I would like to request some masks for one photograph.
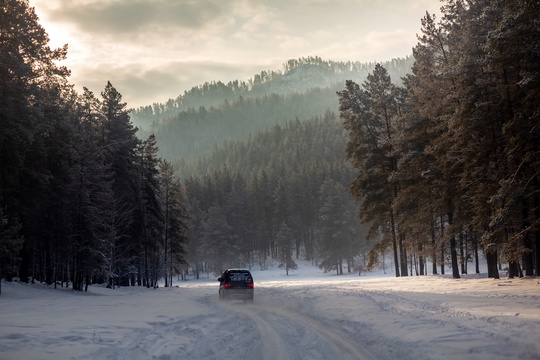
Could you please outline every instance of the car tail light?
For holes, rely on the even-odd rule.
[[[248,285],[247,283],[248,287],[254,287],[254,283],[248,283]]]

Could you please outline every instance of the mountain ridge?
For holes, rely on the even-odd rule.
[[[301,121],[324,115],[327,111],[338,113],[338,105],[336,92],[343,89],[345,81],[351,79],[361,84],[377,63],[343,62],[323,60],[319,56],[287,60],[281,70],[263,71],[247,81],[236,80],[225,83],[219,81],[205,82],[164,103],[157,103],[131,110],[132,123],[140,129],[138,137],[145,138],[155,133],[160,149],[160,156],[173,161],[186,160],[190,161],[209,153],[214,147],[228,141],[240,140],[276,125],[285,124],[287,121],[297,119]],[[396,83],[400,83],[401,78],[410,71],[414,60],[410,57],[405,57],[382,62]]]

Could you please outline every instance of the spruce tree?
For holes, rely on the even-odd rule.
[[[240,263],[239,248],[237,240],[238,236],[233,231],[233,227],[227,222],[227,218],[223,208],[214,205],[209,208],[207,218],[203,224],[203,231],[200,248],[201,253],[210,264],[211,268],[214,272],[219,273],[225,269],[231,267],[238,267],[244,265]]]
[[[163,160],[159,164],[160,174],[160,191],[162,198],[163,226],[163,243],[165,278],[165,287],[172,286],[172,276],[181,272],[180,267],[187,263],[185,258],[187,243],[186,213],[182,203],[182,188],[179,179],[175,177],[174,170],[170,162]]]
[[[142,286],[143,273],[142,260],[140,256],[142,247],[142,222],[138,211],[140,203],[139,178],[138,164],[136,152],[140,142],[135,135],[137,130],[131,123],[126,103],[122,102],[122,96],[109,81],[101,94],[102,98],[101,107],[102,121],[99,128],[99,138],[101,146],[106,150],[105,161],[110,166],[113,192],[114,196],[115,231],[118,238],[116,251],[121,254],[122,264],[120,264],[120,283],[125,286],[137,284]],[[136,273],[133,269],[137,269]]]
[[[141,243],[142,247],[140,256],[143,260],[144,266],[144,278],[143,283],[148,287],[157,287],[157,281],[163,275],[165,264],[161,264],[162,251],[164,251],[161,241],[163,221],[161,191],[159,184],[159,164],[160,160],[157,155],[158,151],[155,138],[152,134],[148,139],[144,141],[138,146],[137,157],[138,178],[137,191],[138,204],[136,214],[137,219],[140,219]]]
[[[101,116],[99,109],[99,101],[86,88],[79,101],[80,106],[77,111],[79,121],[71,153],[69,173],[70,180],[68,190],[69,198],[70,230],[68,235],[70,240],[69,247],[73,261],[70,267],[72,272],[71,277],[74,290],[86,290],[94,276],[98,276],[111,286],[115,285],[117,274],[115,266],[115,253],[116,235],[114,225],[115,210],[114,203],[114,195],[112,189],[112,173],[107,163],[105,150],[99,142],[99,130],[98,126]]]
[[[69,147],[69,138],[62,144],[55,142],[64,136],[69,137],[69,127],[61,122],[66,117],[66,106],[60,96],[68,91],[66,78],[70,72],[56,63],[66,57],[67,46],[57,49],[50,49],[48,35],[39,23],[36,13],[25,0],[7,0],[2,2],[0,14],[0,206],[9,224],[21,224],[21,231],[25,233],[19,277],[26,282],[30,276],[35,279],[34,269],[38,269],[39,278],[51,283],[54,271],[53,255],[55,243],[65,229],[61,219],[63,215],[64,177],[65,147]],[[32,255],[38,252],[43,253],[45,261],[37,263]],[[53,163],[49,151],[55,151],[60,157],[57,163]],[[41,236],[43,227],[51,225],[51,229],[46,238]],[[14,252],[18,249],[11,247]]]
[[[289,270],[294,270],[298,268],[298,267],[293,258],[294,242],[293,232],[290,228],[285,222],[282,223],[276,235],[276,241],[278,248],[278,252],[279,268],[285,268],[286,273],[287,277],[289,274]]]
[[[363,244],[363,239],[360,233],[360,229],[356,219],[356,214],[357,208],[352,199],[348,196],[346,188],[338,182],[329,179],[324,181],[320,188],[319,196],[321,205],[318,217],[319,225],[317,233],[317,237],[319,245],[321,262],[319,266],[327,270],[336,270],[337,275],[343,275],[343,261],[347,261],[349,271],[354,257],[359,254]]]

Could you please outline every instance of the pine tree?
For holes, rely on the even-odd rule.
[[[191,177],[184,182],[182,197],[189,217],[186,225],[187,229],[187,233],[190,240],[187,249],[187,259],[190,264],[196,278],[199,279],[200,273],[203,269],[203,254],[201,250],[203,236],[203,223],[205,215],[200,203],[203,197],[203,191],[202,186],[199,180]]]
[[[319,211],[319,224],[317,235],[320,251],[321,262],[319,266],[327,270],[336,270],[338,275],[343,275],[343,262],[345,259],[350,266],[355,255],[358,255],[363,243],[355,215],[356,206],[354,206],[354,202],[348,197],[345,187],[333,180],[325,180],[321,186],[319,195],[321,204]]]
[[[55,83],[61,83],[69,73],[66,68],[56,66],[56,62],[65,58],[68,46],[53,50],[48,45],[48,35],[38,22],[38,18],[33,8],[29,7],[28,0],[4,0],[1,5],[0,20],[0,143],[2,147],[0,154],[0,203],[4,207],[13,189],[17,186],[20,170],[24,168],[24,163],[29,147],[41,130],[41,124],[44,120],[40,115],[40,108],[42,104],[38,100],[43,92]]]
[[[68,127],[61,122],[66,117],[65,104],[59,96],[68,91],[66,78],[69,72],[55,63],[65,58],[67,47],[52,50],[48,45],[48,36],[39,23],[34,9],[25,0],[7,0],[2,2],[0,9],[0,204],[9,224],[21,224],[21,232],[25,234],[19,276],[26,282],[34,269],[39,269],[39,278],[52,284],[54,239],[60,238],[64,228],[62,220],[64,190],[62,173],[64,169],[65,147],[56,141],[67,135]],[[44,254],[45,262],[36,264],[33,249]],[[50,150],[61,156],[56,163],[51,162]],[[52,229],[43,236],[41,230],[46,225]],[[69,139],[64,144],[69,147]]]
[[[137,153],[138,167],[138,195],[139,203],[137,209],[137,218],[140,219],[141,241],[142,248],[140,256],[143,260],[144,266],[144,276],[143,283],[148,287],[157,287],[157,281],[163,274],[165,264],[161,264],[161,257],[163,249],[161,241],[163,220],[161,196],[159,181],[159,164],[160,160],[157,156],[158,151],[155,138],[152,134],[148,139],[144,141],[139,145]]]
[[[181,272],[180,267],[186,263],[187,231],[186,225],[185,210],[181,204],[182,198],[182,190],[180,182],[175,176],[173,167],[170,162],[163,160],[160,164],[160,191],[162,195],[163,221],[163,241],[165,276],[165,287],[172,285],[172,276]]]
[[[289,274],[289,270],[294,270],[299,268],[293,259],[294,239],[292,231],[286,223],[283,221],[276,236],[276,241],[278,249],[279,268],[285,268],[286,273],[287,277]]]
[[[412,70],[403,80],[406,87],[406,109],[403,125],[397,140],[397,149],[401,154],[397,176],[401,185],[401,189],[396,200],[396,205],[399,210],[399,223],[413,238],[417,239],[416,249],[422,255],[432,257],[433,273],[437,274],[437,253],[441,251],[441,272],[444,273],[444,242],[442,237],[444,233],[437,224],[444,213],[445,205],[442,201],[443,186],[441,186],[442,170],[436,165],[437,155],[433,150],[432,142],[435,137],[448,135],[438,123],[439,117],[445,110],[439,97],[444,95],[447,85],[442,76],[438,75],[439,68],[447,59],[445,36],[440,27],[437,26],[435,17],[427,12],[422,21],[422,36],[418,37],[418,45],[413,49],[414,63]]]
[[[16,255],[22,247],[24,242],[24,238],[20,234],[21,225],[20,222],[10,222],[7,217],[3,213],[3,209],[0,207],[0,279],[4,279],[11,281],[13,276],[16,272],[18,266],[19,260]],[[0,295],[1,293],[1,280],[0,282]]]
[[[239,247],[237,242],[238,236],[233,232],[233,228],[227,221],[226,215],[221,207],[213,206],[208,209],[208,216],[203,225],[203,236],[200,248],[203,255],[211,265],[213,270],[218,273],[227,268],[240,266]]]
[[[377,65],[373,73],[369,75],[363,86],[364,90],[352,81],[346,81],[346,89],[338,93],[340,104],[341,117],[345,127],[349,132],[349,138],[346,149],[347,157],[351,164],[360,171],[350,187],[352,195],[360,205],[360,218],[362,222],[371,223],[370,238],[376,238],[379,230],[383,233],[381,244],[391,243],[394,255],[396,276],[407,276],[407,267],[405,251],[403,240],[404,235],[398,227],[394,203],[399,191],[399,186],[394,175],[397,170],[398,156],[395,151],[395,139],[399,126],[399,122],[402,116],[403,96],[403,90],[393,85],[387,72],[382,66]],[[386,245],[375,247],[374,251],[386,249]]]
[[[136,150],[140,143],[135,134],[137,130],[130,121],[129,114],[126,108],[126,103],[122,102],[122,95],[108,82],[102,94],[101,111],[103,118],[99,128],[100,133],[99,140],[102,147],[106,150],[105,161],[110,166],[114,197],[115,231],[118,238],[116,250],[122,262],[119,266],[120,271],[119,276],[121,285],[134,285],[136,280],[138,286],[142,285],[143,273],[140,251],[142,247],[142,237],[141,219],[136,217],[140,202],[138,160],[137,162]]]
[[[68,190],[69,198],[69,210],[71,227],[69,232],[70,244],[69,248],[72,254],[71,275],[74,290],[86,290],[93,277],[98,276],[106,280],[110,286],[114,286],[117,275],[115,267],[115,253],[116,235],[114,225],[114,195],[112,189],[112,175],[109,165],[105,162],[106,155],[105,150],[98,142],[99,122],[101,118],[99,111],[99,102],[90,91],[86,89],[80,100],[78,112],[79,121],[70,158],[69,178],[70,178]]]
[[[249,201],[246,181],[242,175],[236,174],[233,179],[231,190],[226,200],[228,212],[228,221],[231,225],[238,236],[238,241],[243,263],[247,264],[252,263],[254,251],[254,242],[253,240],[256,235],[252,221],[253,213],[250,201]]]
[[[496,99],[501,106],[500,113],[503,119],[502,133],[506,172],[499,182],[500,186],[492,200],[497,206],[492,217],[489,230],[484,236],[485,242],[497,241],[503,236],[504,243],[500,248],[510,263],[510,276],[519,275],[514,271],[523,257],[527,275],[532,275],[534,266],[538,276],[540,265],[540,184],[539,175],[540,130],[538,126],[539,82],[539,58],[537,49],[540,42],[540,36],[537,24],[540,13],[540,3],[533,1],[514,2],[501,0],[496,2],[485,2],[485,13],[490,15],[494,13],[500,15],[492,23],[491,31],[487,34],[486,57],[487,69],[492,75],[493,86],[498,95]],[[533,264],[533,253],[537,264]]]
[[[457,83],[450,65],[452,60],[450,50],[452,44],[448,38],[448,33],[451,26],[451,15],[446,16],[438,25],[433,15],[427,14],[422,20],[422,34],[414,51],[415,60],[414,73],[406,82],[408,86],[408,98],[411,117],[418,121],[428,134],[428,143],[419,146],[424,149],[422,157],[425,168],[421,173],[424,180],[420,184],[428,186],[427,193],[435,200],[429,208],[431,223],[438,217],[444,225],[440,226],[446,231],[440,233],[441,245],[440,250],[444,252],[444,244],[449,242],[451,255],[453,276],[459,278],[456,241],[456,237],[461,228],[458,219],[465,214],[461,196],[459,182],[460,167],[464,165],[457,160],[458,154],[449,151],[452,146],[452,140],[450,136],[449,123],[453,109],[459,106],[459,99],[452,95],[456,92]],[[436,242],[432,229],[432,243]],[[440,271],[444,270],[442,262]]]

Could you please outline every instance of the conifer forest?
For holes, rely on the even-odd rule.
[[[301,257],[337,275],[354,271],[360,265],[369,269],[390,261],[396,276],[439,274],[450,268],[454,279],[467,272],[479,272],[481,262],[487,263],[488,277],[498,277],[498,268],[507,268],[509,276],[540,276],[540,58],[539,1],[443,0],[440,17],[426,13],[420,24],[416,47],[405,58],[377,63],[339,62],[310,57],[288,60],[280,70],[263,71],[248,81],[208,82],[167,101],[132,109],[122,99],[121,90],[106,81],[100,95],[85,88],[80,95],[69,82],[69,69],[57,64],[68,55],[68,46],[50,49],[48,35],[27,0],[3,0],[0,8],[0,278],[5,280],[36,281],[85,291],[91,283],[106,283],[110,286],[171,286],[173,277],[189,274],[218,273],[228,267],[265,267],[272,259],[289,272]]]

